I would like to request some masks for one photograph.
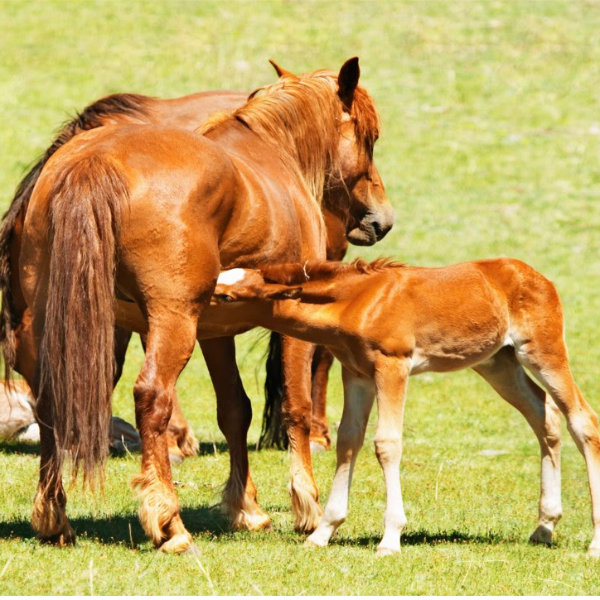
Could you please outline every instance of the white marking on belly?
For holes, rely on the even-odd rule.
[[[232,285],[239,282],[244,279],[246,273],[245,269],[241,268],[234,268],[220,273],[217,280],[217,284],[226,285]]]

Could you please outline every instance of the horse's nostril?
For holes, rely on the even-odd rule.
[[[373,228],[375,234],[378,240],[382,237],[384,233],[381,224],[377,221],[372,221],[371,224]]]

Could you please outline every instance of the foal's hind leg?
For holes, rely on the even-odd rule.
[[[148,306],[149,333],[144,363],[134,388],[136,419],[142,442],[142,473],[134,478],[133,485],[140,487],[141,506],[139,512],[142,525],[155,544],[165,552],[178,553],[193,549],[192,537],[185,528],[180,516],[179,504],[172,480],[168,451],[167,426],[171,416],[175,386],[178,376],[190,358],[195,344],[198,315],[186,307]]]
[[[252,411],[250,401],[244,389],[235,359],[235,343],[232,337],[201,341],[201,348],[211,376],[217,397],[217,415],[219,427],[225,436],[229,447],[230,461],[230,474],[223,493],[223,507],[230,517],[235,528],[258,530],[270,526],[270,518],[260,508],[257,502],[257,490],[250,476],[247,443],[247,434],[252,418]]]
[[[591,496],[594,533],[588,552],[595,557],[600,557],[600,437],[597,416],[585,399],[574,381],[569,367],[567,353],[562,334],[562,327],[557,331],[549,333],[546,329],[538,335],[531,335],[531,341],[517,347],[517,357],[534,375],[548,391],[566,418],[569,431],[586,462]]]
[[[504,347],[493,358],[474,368],[503,398],[523,414],[539,441],[541,453],[541,485],[538,526],[529,539],[533,542],[551,544],[556,523],[562,516],[560,458],[561,436],[560,412],[551,397],[544,392],[527,374],[517,359],[513,347]]]

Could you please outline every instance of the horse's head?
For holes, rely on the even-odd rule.
[[[372,98],[359,84],[360,72],[357,57],[347,60],[339,71],[321,70],[298,76],[286,71],[271,61],[279,77],[278,83],[256,89],[249,97],[247,104],[235,111],[229,118],[234,117],[273,144],[278,144],[281,153],[288,153],[304,178],[309,190],[322,206],[343,223],[348,241],[360,245],[371,245],[383,238],[393,224],[394,212],[386,197],[384,188],[373,160],[374,145],[379,135],[380,120]]]

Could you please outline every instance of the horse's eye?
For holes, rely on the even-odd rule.
[[[216,297],[219,301],[227,303],[231,302],[235,299],[233,297],[227,294],[217,294]]]

